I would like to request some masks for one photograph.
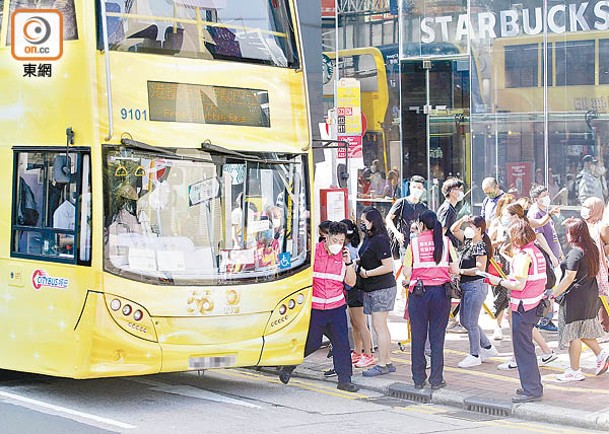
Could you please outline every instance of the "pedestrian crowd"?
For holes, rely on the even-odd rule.
[[[458,321],[468,335],[468,355],[458,363],[458,368],[469,369],[480,365],[499,354],[492,341],[503,340],[503,319],[510,323],[514,358],[508,362],[499,364],[498,369],[518,369],[521,384],[512,400],[517,403],[536,401],[543,397],[543,388],[539,367],[555,360],[557,356],[550,348],[539,330],[558,331],[558,349],[568,350],[570,366],[556,379],[563,382],[580,381],[585,378],[580,366],[582,343],[589,347],[597,357],[595,375],[604,374],[609,367],[609,352],[602,349],[597,340],[609,332],[609,318],[599,296],[609,296],[609,224],[603,221],[604,200],[592,195],[583,201],[580,216],[564,219],[567,249],[563,250],[553,219],[562,211],[553,204],[547,187],[536,183],[526,199],[502,191],[496,179],[490,177],[483,180],[481,187],[485,195],[479,215],[459,215],[456,208],[466,195],[463,181],[451,177],[443,183],[441,192],[445,200],[435,214],[421,200],[425,190],[425,179],[414,175],[410,180],[407,196],[397,199],[385,217],[376,207],[368,206],[359,217],[359,226],[351,220],[322,223],[319,228],[320,238],[315,248],[311,323],[305,349],[305,357],[320,348],[324,334],[331,343],[334,367],[324,375],[338,375],[338,389],[355,392],[359,387],[352,382],[353,366],[366,369],[361,374],[369,378],[397,371],[391,360],[391,338],[388,326],[388,315],[393,309],[402,276],[407,303],[405,315],[411,327],[411,373],[415,388],[422,389],[428,385],[434,390],[444,387],[444,347],[446,331]],[[479,317],[490,288],[492,292],[496,327],[490,339],[479,325]],[[295,366],[284,366],[279,371],[280,380],[287,384]],[[394,274],[394,260],[400,260],[401,275]],[[353,346],[349,340],[347,320],[351,322]],[[541,356],[537,357],[535,345],[540,346]],[[375,337],[376,349],[372,344],[372,333]]]

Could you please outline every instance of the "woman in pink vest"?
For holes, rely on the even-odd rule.
[[[571,248],[561,265],[562,273],[562,278],[554,290],[552,297],[563,295],[560,303],[559,318],[559,348],[569,350],[570,367],[565,370],[564,374],[558,375],[556,379],[563,382],[584,380],[585,377],[580,368],[581,342],[585,343],[594,353],[597,357],[596,376],[605,373],[609,366],[609,352],[602,350],[597,341],[604,333],[598,318],[599,293],[597,279],[599,267],[599,251],[588,229],[588,225],[581,219],[577,218],[571,220],[567,225],[566,231],[567,239]]]
[[[543,389],[533,341],[533,329],[543,311],[543,305],[539,305],[544,297],[546,281],[546,263],[542,253],[534,244],[536,236],[534,231],[525,219],[517,219],[510,226],[508,231],[514,255],[511,266],[511,272],[507,279],[503,279],[490,275],[486,275],[492,285],[500,285],[511,291],[510,302],[510,308],[512,312],[512,338],[515,358],[517,363],[521,386],[516,392],[516,396],[511,399],[515,403],[522,403],[542,400]]]
[[[433,211],[426,210],[419,217],[418,228],[419,234],[408,247],[405,255],[403,272],[406,279],[410,281],[409,290],[408,309],[410,317],[412,342],[411,347],[411,358],[413,382],[417,390],[425,387],[427,377],[426,373],[425,342],[428,335],[431,349],[431,372],[429,378],[432,391],[446,386],[443,376],[444,356],[443,357],[444,344],[450,309],[450,298],[445,286],[450,280],[450,274],[458,274],[457,257],[449,238],[443,235],[442,225]]]

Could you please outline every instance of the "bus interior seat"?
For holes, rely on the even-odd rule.
[[[108,42],[112,44],[120,43],[124,38],[124,29],[122,23],[122,19],[118,17],[107,16],[107,24]],[[106,2],[106,13],[123,13],[121,5],[117,3],[111,2],[113,3]]]

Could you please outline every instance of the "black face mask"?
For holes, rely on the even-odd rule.
[[[361,223],[360,225],[360,229],[365,235],[368,231],[365,224],[363,223]]]

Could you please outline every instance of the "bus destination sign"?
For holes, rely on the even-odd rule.
[[[268,91],[264,90],[219,86],[168,82],[148,81],[148,97],[150,120],[155,121],[245,126],[270,128],[270,120]]]

